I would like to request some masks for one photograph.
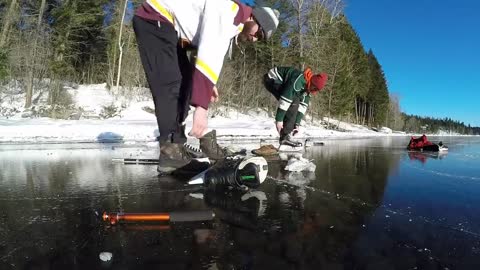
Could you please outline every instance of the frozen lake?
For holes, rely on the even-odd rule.
[[[428,138],[434,142],[442,141],[450,148],[447,154],[412,153],[404,150],[409,138],[397,138],[324,141],[326,145],[309,148],[304,156],[314,160],[317,167],[315,173],[289,173],[282,170],[286,163],[275,161],[270,164],[269,178],[259,190],[245,194],[220,194],[184,185],[181,180],[156,176],[156,166],[114,164],[111,160],[118,157],[156,157],[153,146],[128,146],[108,144],[44,145],[0,145],[0,269],[94,269],[101,268],[120,269],[145,268],[178,269],[480,269],[480,137]],[[148,212],[211,210],[217,215],[212,221],[162,224],[133,224],[110,226],[101,222],[98,217],[103,211]],[[111,253],[112,259],[105,263],[98,256],[103,252]]]

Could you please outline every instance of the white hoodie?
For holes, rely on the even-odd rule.
[[[212,83],[212,87],[216,84],[223,65],[224,57],[231,43],[231,40],[242,31],[243,27],[242,23],[235,25],[234,20],[239,10],[239,4],[228,0],[147,0],[147,3],[157,12],[172,23],[179,36],[179,39],[185,39],[194,47],[198,49],[195,67]],[[209,91],[204,89],[196,89],[196,84],[194,80],[193,86],[192,103],[196,103],[195,99],[196,91]],[[210,97],[212,89],[207,93],[201,94]],[[198,105],[205,107],[204,101],[201,101]],[[206,105],[208,108],[208,101]]]

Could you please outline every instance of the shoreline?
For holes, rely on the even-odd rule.
[[[136,121],[112,120],[97,120],[93,121],[77,120],[64,120],[42,119],[37,123],[32,123],[38,119],[32,119],[17,121],[9,119],[10,123],[6,125],[4,119],[0,119],[0,145],[65,144],[136,144],[143,144],[156,143],[157,130],[155,121],[146,121],[142,124]],[[325,129],[317,130],[318,127],[312,126],[312,131],[306,134],[294,137],[298,140],[325,141],[344,140],[367,139],[383,137],[417,137],[423,134],[405,133],[385,133],[370,131],[345,132]],[[214,123],[211,128],[217,130],[217,139],[220,144],[255,143],[276,143],[279,137],[273,127],[268,129],[264,128],[248,129],[249,135],[230,128],[218,127]],[[426,137],[479,137],[479,135],[437,134],[427,134]],[[188,137],[189,142],[195,144],[196,138]],[[187,122],[187,131],[189,126]]]
[[[155,116],[141,110],[138,106],[132,106],[124,115],[113,118],[101,119],[64,120],[48,118],[23,118],[19,117],[7,118],[0,118],[0,144],[36,144],[40,143],[47,144],[72,143],[82,144],[89,143],[118,143],[129,144],[154,143],[159,133]],[[223,116],[215,115],[209,117],[209,130],[216,130],[219,143],[225,144],[246,143],[277,142],[279,137],[271,117],[263,113],[243,113],[226,110]],[[327,140],[343,140],[382,137],[400,137],[421,136],[423,133],[408,133],[396,131],[389,129],[385,131],[376,131],[364,126],[333,120],[342,130],[326,129],[321,122],[307,123],[300,128],[300,132],[293,138],[303,141],[307,139],[314,141]],[[444,132],[440,134],[424,134],[430,137],[475,136],[480,135],[469,135],[451,134]],[[187,133],[192,125],[192,114],[185,120]],[[188,136],[189,143],[197,144],[199,140]]]

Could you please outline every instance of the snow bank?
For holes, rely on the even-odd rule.
[[[393,133],[392,129],[391,129],[387,127],[382,127],[380,130],[380,132],[388,134],[392,134]]]
[[[22,118],[25,96],[17,84],[10,86],[8,94],[4,91],[0,99],[1,110],[9,110],[9,115],[0,117],[0,143],[51,142],[111,142],[115,141],[126,142],[153,142],[158,135],[157,123],[153,110],[154,106],[148,89],[136,89],[135,98],[114,95],[107,89],[105,84],[89,85],[81,85],[77,87],[67,87],[66,89],[71,95],[76,107],[83,109],[83,115],[77,120],[61,120],[46,118]],[[210,110],[209,129],[216,129],[219,140],[225,143],[265,140],[266,139],[277,140],[278,136],[272,114],[262,109],[251,110],[245,113],[226,107],[220,107]],[[312,138],[379,136],[386,135],[370,130],[366,127],[325,118],[324,122],[336,126],[340,130],[330,130],[319,124],[313,125],[307,123],[296,137],[300,139]],[[109,106],[119,110],[114,117],[107,119],[101,119],[102,113]],[[46,95],[39,90],[33,98],[46,99]],[[188,130],[192,124],[192,115],[190,114],[186,122]]]

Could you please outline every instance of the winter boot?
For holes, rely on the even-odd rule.
[[[165,142],[160,144],[160,153],[158,166],[157,171],[162,174],[169,174],[176,170],[181,168],[189,164],[195,156],[190,153],[183,144]]]
[[[274,145],[268,144],[270,145],[264,145],[257,149],[252,150],[252,153],[256,155],[263,156],[269,156],[278,154],[278,149],[273,146]]]
[[[200,143],[200,148],[203,153],[205,153],[205,155],[211,159],[218,160],[224,159],[225,157],[230,156],[234,154],[231,150],[222,147],[218,145],[217,140],[216,134],[216,130],[212,130],[212,131],[206,134],[201,138],[199,139]]]

